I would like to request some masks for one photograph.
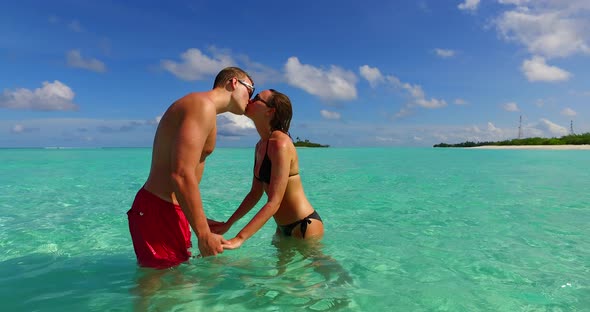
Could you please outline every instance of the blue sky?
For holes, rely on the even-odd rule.
[[[293,2],[271,1],[5,1],[0,4],[0,147],[32,147],[55,146],[90,147],[113,146],[150,146],[160,117],[172,102],[190,92],[210,89],[215,75],[223,67],[232,65],[242,67],[250,73],[258,90],[273,88],[290,95],[295,111],[290,133],[294,136],[338,147],[359,146],[428,146],[442,142],[450,143],[509,139],[517,137],[520,115],[524,137],[535,136],[553,137],[569,134],[571,120],[576,133],[590,132],[590,0],[559,0],[303,1]],[[258,138],[253,126],[244,116],[224,114],[218,117],[218,146],[252,146]]]

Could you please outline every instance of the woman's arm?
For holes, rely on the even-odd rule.
[[[272,164],[272,170],[271,177],[267,192],[268,197],[268,201],[244,228],[238,233],[236,237],[230,240],[228,244],[224,244],[224,249],[232,249],[239,248],[241,244],[257,232],[276,212],[280,206],[288,183],[291,156],[289,152],[289,142],[277,139],[270,139],[269,144],[268,154]]]
[[[210,226],[212,231],[218,234],[223,234],[227,232],[235,222],[242,218],[246,214],[257,204],[264,191],[262,183],[253,177],[252,181],[251,188],[249,192],[236,210],[228,220],[227,222],[217,222],[219,221],[210,222]],[[254,151],[254,161],[253,176],[255,175],[256,152],[260,143],[260,140],[256,145]]]
[[[251,190],[250,191],[243,200],[241,204],[228,220],[225,224],[228,224],[228,229],[237,221],[239,220],[253,208],[257,204],[261,197],[263,193],[263,187],[262,183],[255,178],[253,178]]]
[[[251,190],[249,192],[245,197],[239,206],[229,219],[225,222],[220,222],[214,221],[209,223],[211,228],[211,231],[217,234],[221,235],[227,232],[235,222],[239,220],[253,208],[257,204],[261,197],[263,192],[263,187],[261,182],[254,178],[253,178]]]

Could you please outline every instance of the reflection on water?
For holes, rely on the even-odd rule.
[[[271,247],[253,254],[246,247],[238,251],[227,251],[221,256],[203,259],[192,259],[192,263],[165,270],[138,269],[136,279],[137,284],[131,291],[136,311],[166,311],[178,309],[206,309],[210,311],[239,310],[300,310],[329,311],[354,309],[354,302],[350,299],[354,288],[353,280],[347,271],[332,257],[323,253],[321,242],[305,243],[295,239],[275,238]]]

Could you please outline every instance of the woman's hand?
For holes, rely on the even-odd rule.
[[[240,247],[244,241],[243,239],[236,237],[234,237],[225,243],[221,244],[225,251],[225,249],[236,249]]]

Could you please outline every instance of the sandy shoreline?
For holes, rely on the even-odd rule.
[[[472,147],[468,147],[468,149],[510,149],[515,150],[513,149],[520,150],[590,150],[590,145],[508,145],[506,146],[486,146]]]

